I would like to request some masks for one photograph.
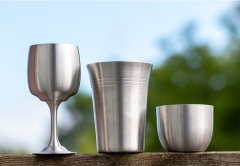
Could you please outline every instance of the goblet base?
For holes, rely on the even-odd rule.
[[[41,151],[37,153],[31,153],[34,155],[43,155],[58,154],[76,154],[76,152],[72,152],[67,150],[65,147],[61,146],[48,146],[46,147]]]

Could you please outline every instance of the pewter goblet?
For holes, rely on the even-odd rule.
[[[30,46],[29,56],[28,63],[28,80],[30,92],[41,100],[46,102],[50,108],[51,118],[51,131],[50,140],[48,144],[41,152],[32,154],[75,154],[75,152],[69,152],[66,148],[62,146],[58,140],[57,125],[57,111],[58,107],[62,101],[66,101],[70,97],[75,94],[76,94],[79,88],[80,78],[80,62],[78,48],[76,45],[66,44],[39,44]]]

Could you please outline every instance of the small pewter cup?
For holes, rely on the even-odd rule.
[[[89,73],[92,89],[92,95],[94,111],[95,127],[98,152],[107,153],[131,153],[142,152],[144,151],[145,129],[146,113],[148,89],[148,85],[152,64],[139,62],[130,62],[116,61],[114,62],[104,62],[94,63],[87,65]]]
[[[213,106],[209,105],[195,104],[181,104],[179,105],[170,105],[160,106],[156,108],[157,119],[157,123],[158,135],[161,143],[164,149],[170,152],[201,152],[206,150],[211,141],[213,132]]]

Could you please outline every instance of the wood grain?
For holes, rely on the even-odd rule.
[[[66,155],[43,155],[39,156],[31,155],[12,155],[4,154],[0,155],[0,165],[7,166],[9,165],[14,166],[33,166],[31,165],[38,166],[56,166],[54,165],[62,166],[66,166],[64,165],[70,166],[81,165],[92,166],[106,166],[125,165],[123,166],[132,165],[142,165],[146,166],[150,165],[154,166],[155,165],[176,165],[181,166],[194,165],[217,165],[215,166],[222,165],[240,165],[240,152],[211,152],[189,153],[170,153],[167,152],[163,153],[149,153],[127,154],[88,154]]]

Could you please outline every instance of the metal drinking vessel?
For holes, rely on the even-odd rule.
[[[51,137],[48,145],[41,152],[33,154],[75,154],[75,152],[70,152],[60,144],[58,140],[57,127],[57,109],[61,102],[66,100],[73,95],[76,94],[79,88],[80,78],[80,62],[78,48],[76,45],[66,44],[39,44],[30,46],[29,56],[28,63],[28,80],[30,92],[41,100],[46,102],[50,108],[51,118]]]
[[[137,62],[131,62],[115,61],[113,62],[104,62],[94,63],[87,65],[91,82],[92,90],[92,95],[94,111],[95,125],[97,144],[97,148],[98,152],[107,153],[131,153],[142,152],[144,151],[145,133],[146,109],[147,105],[148,85],[152,64]]]
[[[178,105],[170,105],[160,106],[156,108],[157,120],[158,135],[161,143],[165,150],[172,152],[201,152],[206,150],[211,141],[213,132],[213,106],[209,105],[195,104],[182,104]]]

